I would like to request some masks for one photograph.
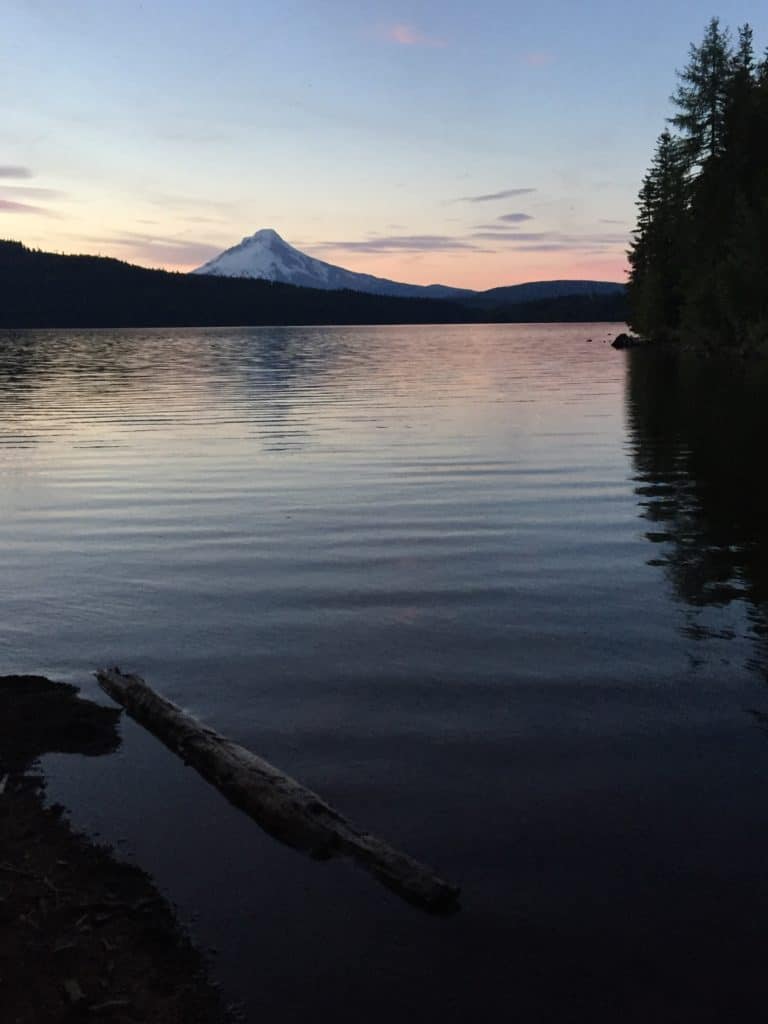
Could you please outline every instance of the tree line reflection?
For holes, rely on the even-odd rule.
[[[634,351],[628,354],[627,409],[638,493],[649,540],[658,547],[658,555],[648,561],[663,568],[678,597],[692,609],[724,608],[736,601],[744,602],[755,645],[752,665],[768,676],[768,517],[766,513],[766,467],[763,447],[768,437],[768,367],[763,360],[707,359],[693,353],[657,350],[652,352]]]

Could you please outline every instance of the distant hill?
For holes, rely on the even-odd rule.
[[[290,245],[274,229],[261,229],[198,268],[192,274],[267,280],[326,290],[346,289],[380,295],[445,299],[464,302],[474,307],[486,309],[571,295],[605,295],[623,293],[624,285],[611,282],[581,281],[556,281],[536,282],[496,288],[480,292],[437,284],[424,286],[398,282],[352,271],[311,257]]]
[[[624,321],[623,294],[563,296],[475,309],[455,300],[378,295],[352,290],[333,291],[262,280],[175,273],[142,268],[110,258],[90,256],[67,256],[30,250],[18,242],[0,240],[0,328],[47,327],[197,326],[502,322],[578,321]]]
[[[498,287],[482,292],[475,292],[463,300],[471,307],[489,309],[526,303],[575,297],[591,298],[624,296],[627,287],[621,283],[581,280],[553,280]]]

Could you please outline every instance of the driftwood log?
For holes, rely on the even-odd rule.
[[[203,725],[157,693],[142,678],[113,669],[98,670],[96,676],[102,688],[132,716],[213,785],[233,804],[246,813],[275,838],[318,859],[346,856],[355,860],[383,883],[411,903],[432,912],[447,913],[457,908],[459,890],[440,878],[430,869],[371,835],[360,831],[318,796],[255,754]]]

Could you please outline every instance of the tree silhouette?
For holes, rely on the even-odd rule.
[[[733,346],[748,347],[768,346],[768,290],[764,285],[768,260],[768,60],[756,64],[751,26],[741,26],[734,49],[729,31],[714,17],[707,26],[701,46],[691,46],[689,63],[679,75],[680,83],[672,99],[678,109],[670,120],[677,133],[663,132],[639,192],[637,225],[629,254],[630,266],[629,299],[631,326],[649,338],[680,338],[713,347]]]

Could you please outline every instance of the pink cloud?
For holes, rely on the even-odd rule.
[[[386,26],[383,30],[383,34],[386,39],[399,45],[404,46],[442,47],[446,45],[445,40],[427,35],[410,25],[401,23]]]
[[[105,251],[115,255],[119,258],[137,262],[142,265],[153,267],[163,266],[167,269],[190,269],[198,266],[221,252],[221,246],[195,240],[136,232],[127,232],[120,234],[91,237],[88,240],[105,247]]]
[[[522,56],[522,62],[530,67],[543,67],[553,63],[554,57],[551,53],[543,52],[530,52]]]
[[[59,216],[52,211],[39,206],[30,204],[17,202],[0,198],[0,212],[16,214],[37,214],[54,217]]]

